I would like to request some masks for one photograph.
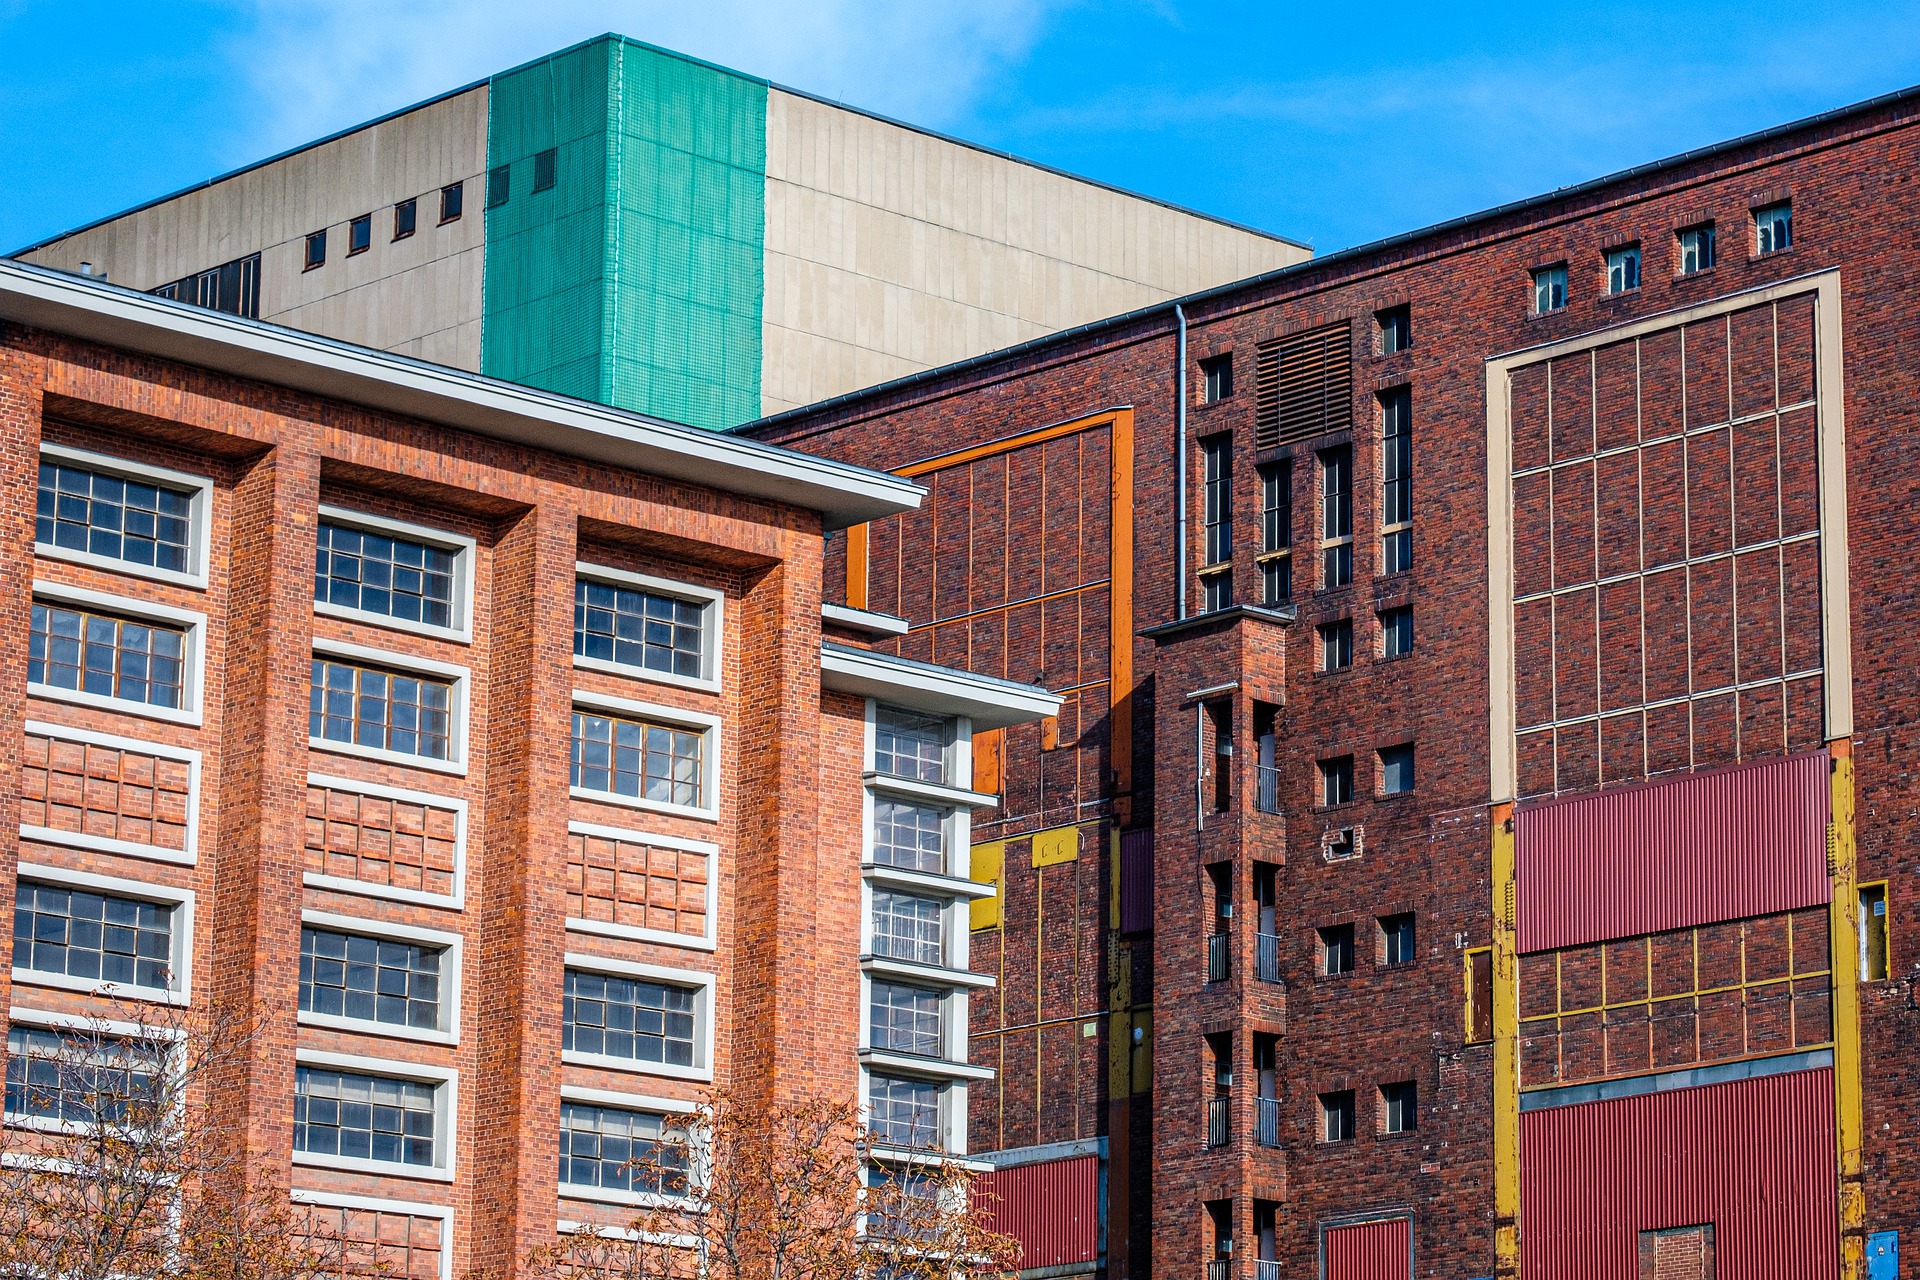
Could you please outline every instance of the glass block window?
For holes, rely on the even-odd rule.
[[[193,571],[191,529],[194,494],[84,468],[70,463],[43,461],[39,467],[36,519],[36,544],[46,547],[82,552],[128,563],[184,574]]]
[[[305,1153],[431,1167],[436,1164],[436,1087],[430,1084],[365,1074],[297,1066],[293,1150]]]
[[[870,985],[870,1014],[872,1047],[931,1057],[942,1057],[941,996],[939,992],[905,984],[874,980]]]
[[[311,737],[439,760],[449,759],[451,724],[452,683],[355,665],[340,660],[315,657],[311,669],[310,733]]]
[[[184,670],[187,636],[184,628],[141,622],[50,604],[35,603],[32,608],[28,677],[30,683],[174,709],[184,706]]]
[[[704,803],[704,735],[701,731],[580,711],[573,712],[570,778],[572,787],[698,808]]]
[[[947,783],[947,746],[951,736],[951,722],[944,718],[884,706],[877,709],[875,729],[875,771],[885,774],[939,784]]]
[[[869,1077],[869,1126],[875,1138],[887,1143],[904,1147],[925,1147],[939,1144],[941,1135],[939,1116],[939,1086],[930,1082],[873,1073]]]
[[[583,578],[576,581],[574,648],[575,656],[693,679],[704,677],[706,604]]]
[[[563,1014],[563,1050],[675,1066],[694,1067],[696,1058],[696,991],[638,979],[571,970],[566,972]]]
[[[122,896],[20,880],[16,888],[13,959],[15,966],[43,973],[163,990],[172,987],[174,907]]]
[[[919,963],[938,965],[944,963],[944,903],[937,899],[885,890],[875,889],[872,896],[872,946],[875,955]]]
[[[875,798],[874,807],[874,833],[873,858],[876,864],[944,874],[947,865],[945,849],[945,811],[928,805]]]
[[[9,1029],[4,1111],[8,1119],[36,1119],[82,1124],[126,1118],[130,1109],[153,1097],[158,1060],[152,1050],[121,1039],[40,1028],[15,1026]]]
[[[314,601],[432,627],[452,628],[456,625],[454,605],[458,553],[414,541],[324,521],[317,531]]]
[[[430,1030],[441,1028],[441,978],[443,950],[414,943],[305,927],[302,934],[298,1008],[304,1012]]]
[[[561,1110],[559,1182],[563,1185],[638,1194],[685,1195],[688,1189],[689,1155],[684,1140],[678,1139],[663,1115],[563,1101]]]

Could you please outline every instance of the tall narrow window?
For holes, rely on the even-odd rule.
[[[1694,227],[1683,229],[1677,233],[1679,252],[1679,274],[1689,275],[1704,271],[1714,266],[1716,262],[1715,225],[1709,222]]]
[[[1401,388],[1384,394],[1381,398],[1382,427],[1381,476],[1381,573],[1386,574],[1404,572],[1412,567],[1411,396],[1409,388]]]
[[[1327,672],[1343,670],[1352,665],[1354,652],[1352,623],[1350,619],[1342,619],[1318,627],[1321,646],[1321,670]]]
[[[1322,975],[1333,976],[1352,972],[1355,967],[1355,949],[1354,926],[1350,923],[1324,927],[1318,931]]]
[[[1784,201],[1753,210],[1757,254],[1770,254],[1790,247],[1793,241],[1792,209],[1790,201]]]
[[[1213,741],[1212,785],[1213,807],[1216,812],[1226,813],[1231,807],[1234,788],[1234,745],[1233,704],[1229,698],[1206,704],[1206,712]]]
[[[1379,933],[1379,963],[1388,966],[1397,966],[1411,963],[1415,957],[1416,933],[1416,916],[1409,912],[1380,917],[1376,920]]]
[[[1354,763],[1351,754],[1320,761],[1318,765],[1321,785],[1321,803],[1323,807],[1331,807],[1351,802],[1353,798]]]
[[[1268,464],[1260,468],[1262,503],[1261,575],[1263,604],[1276,605],[1288,602],[1292,595],[1292,463],[1287,460]]]
[[[1860,926],[1860,977],[1862,981],[1884,981],[1889,975],[1888,925],[1887,914],[1887,887],[1885,883],[1862,886],[1859,890]]]
[[[1331,588],[1349,585],[1352,579],[1352,452],[1350,446],[1341,446],[1320,452],[1322,522],[1322,587]]]
[[[1203,460],[1204,562],[1206,566],[1206,608],[1210,611],[1226,607],[1232,603],[1229,564],[1232,554],[1231,455],[1231,434],[1222,434],[1202,441]]]
[[[1322,1118],[1321,1129],[1321,1141],[1332,1143],[1351,1141],[1354,1136],[1354,1093],[1349,1090],[1319,1095]]]
[[[1215,403],[1233,395],[1233,373],[1231,352],[1200,360],[1199,364],[1202,376],[1203,403]]]
[[[1605,256],[1607,275],[1607,292],[1611,295],[1637,290],[1640,286],[1641,262],[1640,249],[1636,244],[1609,251]]]
[[[1412,606],[1404,606],[1383,611],[1378,616],[1381,632],[1381,656],[1386,659],[1404,656],[1412,652],[1414,640]]]
[[[1383,1085],[1381,1089],[1381,1131],[1388,1134],[1412,1132],[1417,1128],[1417,1085],[1413,1082],[1402,1082]]]
[[[1563,309],[1567,304],[1567,267],[1563,264],[1536,270],[1532,273],[1532,307],[1534,314],[1543,315]]]

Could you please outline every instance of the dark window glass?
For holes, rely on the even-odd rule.
[[[1326,671],[1335,671],[1351,667],[1353,660],[1353,630],[1351,619],[1344,619],[1318,627],[1321,644],[1321,670]]]
[[[1415,786],[1415,755],[1413,746],[1409,744],[1384,749],[1380,751],[1381,789],[1383,795],[1396,795],[1413,790]]]
[[[671,804],[699,807],[704,801],[704,734],[695,730],[580,711],[572,714],[571,786]]]
[[[305,1153],[430,1167],[435,1164],[436,1126],[436,1088],[419,1082],[297,1066],[293,1149]]]
[[[1354,1136],[1354,1095],[1351,1090],[1319,1095],[1319,1100],[1322,1114],[1321,1137],[1326,1143],[1350,1141]]]
[[[1756,236],[1756,251],[1761,254],[1776,252],[1790,247],[1793,242],[1793,231],[1791,202],[1781,202],[1755,210],[1753,214]]]
[[[1233,604],[1232,583],[1232,574],[1230,569],[1223,568],[1203,576],[1203,611],[1212,612],[1228,608]]]
[[[1263,603],[1270,605],[1286,603],[1292,596],[1291,549],[1292,535],[1292,465],[1290,460],[1264,465],[1260,470],[1262,497],[1262,555],[1261,562]]]
[[[322,521],[316,534],[315,601],[434,627],[453,627],[456,553],[419,542]]]
[[[566,973],[563,1009],[563,1050],[642,1062],[685,1067],[694,1066],[696,1048],[695,991],[641,980],[568,969]]]
[[[869,1076],[869,1126],[878,1140],[901,1147],[927,1147],[939,1145],[939,1087],[934,1083],[874,1073]]]
[[[885,774],[939,784],[947,783],[946,756],[952,727],[948,719],[883,706],[877,709],[875,731],[875,771]]]
[[[1411,963],[1415,958],[1416,926],[1414,913],[1400,913],[1379,918],[1378,924],[1381,937],[1381,962],[1389,966]]]
[[[442,950],[412,943],[312,928],[303,928],[298,1005],[305,1012],[428,1030],[440,1030]]]
[[[13,964],[38,972],[161,990],[172,987],[174,907],[105,893],[21,880],[16,885]]]
[[[449,759],[452,684],[446,682],[353,665],[336,660],[315,658],[311,666],[310,733],[312,737],[440,760]]]
[[[1333,806],[1350,802],[1353,797],[1353,782],[1354,764],[1352,756],[1343,756],[1319,762],[1318,766],[1321,778],[1321,802],[1323,806]]]
[[[1353,972],[1355,965],[1355,950],[1354,927],[1349,923],[1322,928],[1318,931],[1321,953],[1321,972],[1327,975],[1335,975]]]
[[[1376,313],[1381,354],[1392,354],[1409,349],[1413,345],[1410,324],[1410,308],[1407,304],[1382,310]]]
[[[1546,314],[1563,309],[1567,304],[1567,269],[1563,264],[1537,270],[1532,273],[1533,299],[1533,310],[1535,314]]]
[[[1219,564],[1230,561],[1232,554],[1231,452],[1232,440],[1230,435],[1218,435],[1203,441],[1203,501],[1205,538],[1204,555],[1206,565]]]
[[[510,166],[503,164],[489,170],[487,184],[487,208],[491,209],[502,206],[508,202],[510,191]]]
[[[39,464],[35,535],[37,544],[178,573],[191,572],[191,525],[194,494],[61,462],[44,461]]]
[[[942,1057],[941,995],[935,991],[900,983],[875,980],[870,983],[871,1044],[874,1048],[904,1052],[929,1057]]]
[[[327,254],[327,232],[323,229],[307,235],[305,243],[304,269],[311,269],[319,267],[325,263]]]
[[[351,219],[349,226],[349,242],[348,257],[366,250],[370,247],[372,214],[366,214]]]
[[[1352,579],[1352,455],[1350,446],[1342,446],[1320,452],[1322,514],[1323,588],[1333,588],[1348,585]]]
[[[534,177],[532,190],[536,193],[552,189],[556,185],[557,175],[557,151],[550,148],[537,153],[534,157]]]
[[[16,1025],[9,1030],[4,1110],[7,1119],[30,1118],[84,1125],[100,1121],[125,1120],[135,1108],[153,1101],[160,1055],[150,1046],[143,1046],[118,1038]]]
[[[1389,575],[1412,568],[1411,417],[1410,389],[1401,388],[1381,396],[1382,428],[1382,492],[1381,519],[1382,541],[1381,573]]]
[[[1204,403],[1214,403],[1233,395],[1233,369],[1231,352],[1200,360]]]
[[[182,278],[152,289],[152,294],[248,318],[257,318],[259,314],[259,277],[260,255],[256,253]]]
[[[416,229],[417,213],[417,199],[409,199],[398,203],[394,206],[394,221],[393,238],[397,240],[413,235]]]
[[[440,194],[440,222],[445,223],[462,217],[464,198],[464,182],[455,182],[442,188]]]
[[[1382,639],[1382,656],[1389,658],[1403,656],[1412,652],[1414,640],[1413,627],[1413,610],[1410,605],[1381,612],[1379,616]]]
[[[576,656],[695,679],[704,674],[704,626],[707,610],[701,603],[583,578],[576,581],[574,652]]]
[[[559,1181],[564,1185],[640,1194],[685,1195],[689,1188],[689,1152],[685,1141],[661,1115],[563,1101],[561,1113]]]
[[[31,683],[174,709],[182,708],[186,633],[182,629],[118,618],[37,602],[32,606],[28,674]]]
[[[1383,1085],[1381,1089],[1382,1111],[1382,1130],[1387,1133],[1413,1132],[1417,1127],[1417,1086],[1413,1081]]]

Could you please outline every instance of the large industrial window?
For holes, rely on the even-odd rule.
[[[435,1166],[438,1113],[436,1086],[422,1082],[301,1066],[296,1069],[293,1150],[307,1154],[428,1167]]]
[[[22,879],[17,882],[14,918],[13,965],[41,973],[162,991],[179,986],[175,973],[174,905]]]
[[[712,603],[581,576],[576,582],[574,649],[576,657],[692,680],[704,679],[709,671],[707,632]]]
[[[57,460],[43,459],[39,464],[35,540],[39,546],[181,574],[194,572],[193,532],[195,493]]]
[[[1278,605],[1288,602],[1292,595],[1292,465],[1289,459],[1260,467],[1262,510],[1261,552],[1259,559],[1262,577],[1262,598],[1265,605]]]
[[[155,624],[37,602],[31,608],[28,684],[178,710],[185,704],[186,629]]]
[[[442,949],[414,943],[308,927],[303,929],[299,981],[299,1007],[302,1012],[425,1030],[442,1030]]]
[[[870,985],[870,1041],[873,1048],[930,1057],[943,1057],[942,998],[940,992],[906,984],[875,980]]]
[[[1322,527],[1322,587],[1327,588],[1346,586],[1352,582],[1353,538],[1352,484],[1352,451],[1349,445],[1321,451],[1318,456],[1321,474]]]
[[[685,1196],[689,1188],[690,1154],[687,1143],[663,1115],[566,1101],[561,1104],[559,1182],[564,1186],[632,1194]]]
[[[449,760],[452,728],[453,687],[450,682],[356,665],[335,659],[315,657],[311,665],[310,737],[438,760]]]
[[[1381,468],[1381,574],[1393,574],[1412,568],[1412,509],[1411,396],[1409,388],[1400,388],[1380,396],[1382,423]]]
[[[939,1086],[931,1082],[873,1073],[868,1078],[869,1127],[876,1139],[902,1147],[927,1147],[940,1145]]]
[[[4,1111],[7,1120],[26,1119],[85,1124],[101,1119],[124,1119],[154,1097],[154,1077],[162,1064],[158,1047],[113,1036],[14,1025],[8,1032]]]
[[[943,965],[945,960],[945,904],[939,899],[875,888],[872,892],[872,950],[874,955],[928,965]]]
[[[705,770],[706,735],[701,730],[576,710],[572,714],[571,767],[571,787],[698,809],[706,803]]]
[[[382,531],[359,528],[332,520],[322,520],[317,531],[314,598],[317,603],[433,628],[452,629],[462,622],[456,615],[460,552]]]
[[[699,994],[693,989],[633,978],[569,969],[565,973],[562,1028],[562,1051],[640,1062],[683,1067],[696,1066]]]
[[[948,782],[948,754],[954,731],[951,719],[881,705],[875,712],[875,768],[879,773],[942,785]]]
[[[154,288],[150,292],[156,295],[248,318],[259,318],[260,255],[256,253],[193,274]]]
[[[873,861],[877,864],[940,874],[945,872],[947,864],[945,838],[947,810],[923,804],[875,798],[874,805]]]

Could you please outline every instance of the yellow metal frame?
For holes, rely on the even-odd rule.
[[[1473,1037],[1474,1010],[1481,1001],[1489,1002],[1489,1027],[1492,1023],[1490,1004],[1493,998],[1493,983],[1491,977],[1493,947],[1468,948],[1462,953],[1463,971],[1463,1043],[1468,1044],[1490,1043],[1490,1040],[1478,1040]],[[1481,955],[1490,956],[1488,989],[1484,992],[1477,991],[1474,981],[1473,966],[1475,958]]]
[[[1859,909],[1856,864],[1855,780],[1850,738],[1828,743],[1832,758],[1831,824],[1828,831],[1828,866],[1832,892],[1830,933],[1832,946],[1835,1106],[1843,1280],[1863,1280],[1866,1274],[1862,1078],[1857,969],[1859,941]]]
[[[1518,973],[1515,904],[1515,846],[1514,805],[1502,802],[1492,808],[1493,970],[1493,1112],[1496,1274],[1500,1277],[1518,1277],[1520,1269],[1520,1167],[1518,1029]]]

